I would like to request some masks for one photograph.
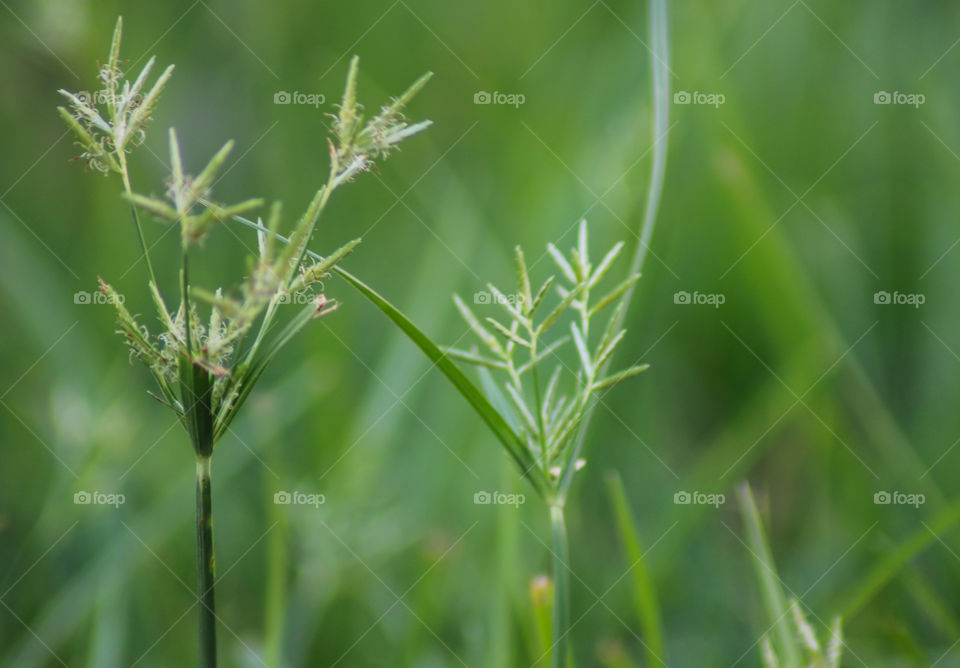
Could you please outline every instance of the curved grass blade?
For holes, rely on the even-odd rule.
[[[521,474],[531,482],[539,494],[544,495],[547,490],[536,463],[527,451],[523,442],[477,387],[431,339],[418,328],[398,309],[382,296],[358,278],[340,267],[335,267],[334,271],[356,289],[399,327],[408,337],[449,380],[488,426],[519,467]]]
[[[646,202],[640,232],[627,275],[628,279],[641,273],[657,217],[663,186],[667,154],[666,136],[668,131],[670,99],[669,34],[668,29],[667,0],[650,0],[650,22],[651,64],[653,84],[653,155]],[[590,404],[579,427],[568,462],[561,475],[558,494],[560,499],[564,499],[568,493],[576,467],[576,462],[580,459],[586,436],[596,405],[595,399]],[[636,283],[628,285],[620,298],[623,303],[629,304]],[[613,327],[615,331],[621,329],[626,312],[624,307],[619,312]],[[609,360],[599,370],[598,376],[607,375]]]
[[[408,337],[449,380],[491,430],[517,465],[522,476],[527,478],[541,496],[545,497],[548,487],[538,466],[526,449],[524,443],[478,387],[460,370],[448,355],[399,310],[380,294],[357,277],[336,265],[332,270],[363,295],[401,329]],[[290,243],[288,239],[254,222],[239,216],[233,216],[234,220],[261,232],[268,233],[285,243]],[[322,261],[324,257],[307,250],[307,255]]]

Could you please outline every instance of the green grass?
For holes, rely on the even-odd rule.
[[[959,331],[953,312],[957,256],[956,123],[954,6],[888,7],[882,13],[822,2],[771,4],[671,3],[670,91],[723,92],[720,108],[671,104],[663,197],[615,367],[651,363],[648,372],[604,396],[594,413],[565,513],[571,553],[571,640],[576,666],[656,665],[645,647],[656,624],[647,595],[654,593],[665,660],[672,665],[762,665],[759,636],[770,624],[734,497],[738,483],[749,477],[779,579],[797,596],[821,645],[833,614],[843,615],[844,665],[949,665],[957,660],[956,533],[957,416]],[[190,448],[170,412],[147,396],[151,380],[120,351],[108,305],[74,303],[74,295],[111,278],[131,313],[156,330],[144,263],[124,275],[143,250],[119,179],[83,174],[54,107],[57,88],[80,89],[97,75],[117,13],[125,14],[124,57],[136,74],[150,57],[177,64],[140,148],[130,156],[131,192],[162,198],[169,171],[167,127],[176,126],[188,169],[200,170],[230,136],[237,140],[214,191],[224,203],[264,194],[284,200],[295,217],[327,178],[329,125],[352,53],[361,53],[360,96],[376,104],[427,69],[437,73],[415,105],[436,124],[383,166],[332,197],[312,248],[322,254],[364,236],[346,267],[432,340],[461,348],[471,339],[449,299],[510,282],[515,244],[523,247],[530,273],[541,280],[551,273],[544,242],[569,250],[580,218],[588,218],[595,249],[638,240],[651,183],[654,112],[647,3],[453,6],[435,2],[354,6],[288,6],[268,12],[252,4],[90,5],[54,2],[11,4],[2,11],[5,158],[0,165],[0,305],[8,323],[0,344],[0,528],[0,665],[81,665],[191,665],[197,654],[193,614],[173,624],[194,600]],[[530,582],[552,571],[548,516],[484,422],[433,362],[356,290],[334,275],[323,288],[342,308],[289,343],[275,359],[216,450],[215,488],[220,663],[238,665],[384,665],[532,665],[552,643],[538,639],[545,609],[531,604]],[[214,229],[203,250],[191,249],[190,279],[205,287],[241,282],[256,233],[233,224]],[[143,236],[162,294],[177,296],[181,251],[176,235],[141,214]],[[528,494],[521,508],[473,505],[477,490]],[[920,309],[873,304],[877,290],[925,293]],[[925,93],[921,108],[872,104],[877,90]],[[726,493],[720,508],[671,503],[677,490]],[[673,303],[680,290],[725,294],[719,310]],[[873,504],[878,490],[925,493],[922,507]],[[321,507],[274,505],[280,490],[326,494]],[[121,507],[73,504],[80,490],[126,494]],[[521,107],[473,104],[480,90],[525,94]],[[322,106],[273,104],[282,90],[325,94]],[[624,498],[611,505],[606,473],[619,472]],[[627,570],[639,545],[645,576]],[[773,225],[814,182],[804,201]]]

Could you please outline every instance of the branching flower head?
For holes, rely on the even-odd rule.
[[[390,152],[401,140],[425,128],[430,122],[407,125],[400,112],[428,78],[424,77],[367,123],[362,122],[355,98],[358,61],[353,60],[331,151],[330,175],[285,238],[280,236],[282,208],[278,202],[271,207],[266,223],[245,221],[239,215],[262,205],[260,198],[229,205],[215,203],[211,190],[234,142],[227,142],[195,177],[186,173],[177,135],[172,128],[169,133],[170,175],[163,198],[134,193],[129,187],[124,151],[142,139],[142,128],[170,72],[169,68],[142,101],[135,105],[152,66],[152,60],[133,84],[123,82],[119,67],[120,25],[118,21],[109,61],[101,73],[105,91],[103,109],[72,93],[63,92],[73,102],[73,111],[60,110],[85,147],[85,157],[107,172],[120,172],[126,185],[123,196],[137,209],[180,228],[182,255],[180,306],[170,309],[150,271],[149,287],[161,327],[155,335],[128,311],[112,286],[101,280],[100,289],[116,307],[119,327],[132,356],[148,366],[161,392],[156,398],[174,410],[190,435],[199,456],[207,456],[230,425],[261,375],[283,346],[312,320],[335,310],[338,304],[323,293],[323,281],[332,269],[359,244],[355,239],[322,258],[307,250],[332,191]],[[246,278],[237,291],[205,290],[190,283],[187,267],[191,249],[207,239],[216,223],[236,218],[258,228],[258,252],[249,260]],[[280,323],[279,306],[290,302],[302,305],[297,314]]]
[[[69,107],[58,107],[58,112],[73,132],[82,149],[81,158],[92,168],[105,174],[112,172],[121,173],[125,154],[129,149],[142,143],[145,136],[145,125],[150,119],[161,92],[172,75],[174,65],[168,66],[148,90],[145,86],[155,63],[155,57],[151,57],[133,82],[125,79],[119,56],[122,31],[122,18],[118,18],[106,64],[99,70],[100,88],[92,92],[87,91],[73,92],[62,89],[58,92],[70,102]]]
[[[431,125],[429,119],[410,125],[403,115],[404,108],[432,77],[432,73],[425,73],[401,95],[382,107],[377,115],[366,121],[361,113],[363,107],[356,101],[356,94],[359,58],[355,55],[351,60],[344,94],[337,114],[332,115],[335,142],[330,143],[332,181],[335,187],[341,183],[348,181],[357,174],[370,168],[375,160],[386,156],[402,141],[422,131]]]
[[[562,284],[556,285],[552,275],[534,292],[523,251],[516,247],[517,289],[509,296],[490,283],[486,301],[501,306],[501,317],[487,316],[482,322],[459,296],[453,297],[458,309],[479,340],[484,351],[447,349],[448,355],[482,368],[485,373],[495,372],[503,378],[500,384],[486,382],[492,405],[502,407],[505,417],[524,442],[529,460],[554,486],[562,476],[583,465],[574,459],[570,445],[596,393],[642,372],[647,366],[632,366],[601,378],[601,372],[627,331],[617,328],[625,303],[620,299],[633,285],[640,276],[632,275],[594,301],[592,293],[604,280],[623,247],[622,242],[613,247],[595,267],[590,263],[587,241],[587,226],[584,220],[579,227],[578,244],[567,258],[550,243],[548,250],[562,276]],[[601,332],[592,331],[591,326],[599,314],[617,302]],[[565,360],[560,354],[561,346],[573,342],[576,355]],[[540,369],[551,363],[553,367],[544,384]],[[546,307],[551,292],[557,293],[553,306]]]
[[[167,187],[166,196],[169,204],[163,200],[134,193],[124,195],[132,203],[167,221],[180,224],[182,241],[185,247],[203,240],[212,224],[259,207],[264,203],[261,199],[251,199],[231,206],[222,206],[210,201],[210,192],[214,179],[233,147],[233,141],[228,141],[214,156],[203,170],[195,177],[185,174],[180,149],[175,130],[171,128],[169,132],[170,159],[172,171]]]

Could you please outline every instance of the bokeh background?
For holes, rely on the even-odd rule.
[[[849,643],[844,666],[960,666],[960,546],[956,484],[960,469],[960,320],[957,309],[960,119],[960,7],[950,3],[714,2],[695,0],[671,5],[671,88],[691,95],[691,104],[672,103],[664,203],[618,361],[651,363],[649,372],[604,396],[569,509],[577,666],[645,666],[630,570],[615,524],[605,481],[612,470],[623,478],[662,611],[670,666],[759,666],[758,639],[768,626],[733,490],[748,479],[757,493],[783,583],[811,612],[817,628],[842,611]],[[647,4],[619,0],[462,3],[405,0],[352,3],[4,1],[0,10],[0,125],[4,130],[0,174],[0,666],[189,666],[195,656],[193,472],[190,447],[168,412],[148,397],[149,374],[128,362],[108,306],[74,303],[102,275],[117,286],[134,312],[151,313],[134,233],[116,181],[85,171],[55,112],[58,88],[91,89],[118,13],[126,19],[123,57],[139,68],[149,54],[178,65],[143,146],[131,157],[137,190],[162,191],[166,127],[176,125],[193,170],[229,137],[238,144],[217,194],[225,202],[259,194],[300,210],[326,175],[325,126],[353,53],[361,56],[360,98],[373,109],[428,69],[437,76],[410,108],[436,124],[371,174],[337,193],[314,244],[322,252],[362,233],[364,241],[347,266],[383,292],[438,341],[455,342],[465,333],[449,297],[512,281],[512,247],[520,242],[541,278],[551,272],[544,245],[573,246],[577,221],[588,217],[596,249],[634,238],[644,205],[652,142]],[[310,328],[273,365],[214,462],[220,644],[225,666],[531,666],[537,659],[529,581],[549,568],[545,514],[480,421],[400,332],[342,281],[326,284],[343,308]],[[239,282],[251,233],[219,231],[207,245],[199,280]],[[158,244],[153,261],[172,290],[178,263],[172,235]],[[520,508],[473,504],[476,491],[528,493]],[[326,495],[321,507],[275,505],[274,493],[286,490]],[[74,504],[78,490],[124,494],[118,507]],[[725,494],[720,507],[673,503],[682,491]],[[321,106],[274,104],[279,91],[325,95]],[[480,91],[521,94],[523,105],[474,104]],[[920,506],[874,503],[877,492],[924,495]],[[723,296],[721,306],[677,303],[676,293]],[[713,107],[693,93],[723,95]]]

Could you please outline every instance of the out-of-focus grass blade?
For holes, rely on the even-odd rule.
[[[787,601],[784,595],[752,492],[748,484],[744,482],[737,491],[739,501],[757,578],[760,584],[763,601],[774,632],[772,642],[776,655],[782,658],[785,666],[789,668],[797,668],[802,665],[799,651],[791,624]]]
[[[662,624],[656,591],[648,571],[643,549],[620,475],[616,472],[611,472],[607,478],[607,486],[617,525],[618,533],[630,566],[633,600],[642,630],[648,666],[667,665],[664,657]]]
[[[919,607],[945,637],[952,639],[960,637],[960,625],[954,613],[944,601],[941,594],[932,587],[922,573],[911,565],[904,569],[901,577],[907,590],[916,601]]]
[[[516,622],[512,604],[514,592],[523,587],[523,578],[519,577],[525,568],[519,557],[519,540],[520,518],[518,512],[499,512],[496,517],[495,552],[493,584],[490,590],[490,630],[487,657],[488,665],[499,666],[511,665],[516,655]],[[505,458],[499,458],[501,486],[514,485],[515,475],[512,465]]]
[[[535,647],[536,659],[544,659],[538,664],[545,665],[545,658],[552,653],[552,624],[554,600],[555,593],[553,580],[547,575],[539,575],[530,582],[530,600],[537,643]]]
[[[653,121],[652,134],[654,143],[647,197],[637,243],[632,253],[627,277],[641,274],[657,218],[663,187],[667,156],[667,136],[669,128],[670,94],[670,46],[666,0],[651,0],[649,7],[649,24],[652,79]],[[571,456],[561,476],[559,497],[563,498],[568,494],[577,462],[580,458],[588,430],[596,405],[595,401],[590,404],[578,430]],[[615,332],[622,328],[628,308],[623,308],[618,313],[612,328]],[[629,304],[636,285],[634,282],[623,294],[621,298],[624,303]],[[598,377],[606,376],[612,359],[611,355],[599,370]]]
[[[934,541],[938,540],[938,536],[955,525],[960,518],[960,501],[956,501],[942,511],[929,523],[916,531],[913,535],[893,549],[885,556],[854,585],[841,606],[841,615],[846,621],[851,618],[871,599],[891,581],[908,562]]]
[[[266,504],[265,511],[273,522],[273,528],[268,536],[265,593],[264,658],[266,665],[280,667],[284,665],[283,646],[287,601],[287,568],[290,563],[288,545],[290,536],[286,508],[276,503],[271,502]],[[273,500],[271,483],[267,483],[264,493],[264,499]]]
[[[123,587],[108,590],[106,594],[98,598],[93,632],[88,653],[87,665],[107,668],[124,665],[123,661],[125,642],[128,631],[130,589]],[[104,580],[108,577],[104,574]]]

